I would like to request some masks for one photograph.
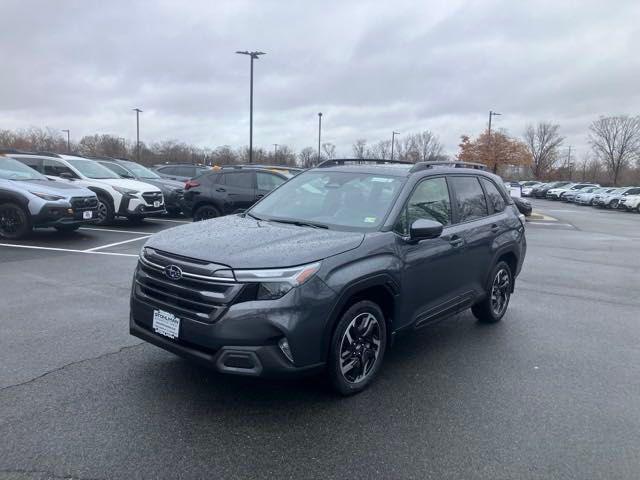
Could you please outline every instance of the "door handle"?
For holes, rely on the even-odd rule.
[[[464,240],[463,238],[458,236],[459,235],[452,235],[448,240],[451,246],[455,248],[459,248],[460,247],[464,244]]]
[[[227,190],[223,188],[217,188],[216,191],[219,192],[224,192]]]
[[[260,198],[264,197],[264,194],[258,194],[256,197],[256,198]]]
[[[493,224],[492,223],[491,228],[492,233],[497,233],[500,229],[500,228],[497,224]]]

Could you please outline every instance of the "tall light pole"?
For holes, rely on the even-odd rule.
[[[489,115],[488,136],[488,141],[491,152],[492,159],[494,163],[493,173],[497,173],[497,163],[495,163],[495,160],[491,146],[492,142],[491,131],[492,117],[495,116],[499,116],[503,114],[495,112],[494,112],[490,110]]]
[[[136,145],[136,161],[140,163],[140,146],[139,125],[139,114],[143,112],[140,108],[135,108],[132,110],[136,112],[136,136],[137,140]]]
[[[398,132],[392,131],[392,135],[391,152],[391,160],[393,160],[394,156],[394,150],[395,140],[395,136],[401,134]]]
[[[274,148],[274,163],[277,163],[277,147],[280,145],[276,143],[273,144]]]
[[[318,164],[320,163],[321,159],[321,137],[322,117],[322,112],[318,112],[318,122],[319,120],[318,127]]]
[[[264,55],[266,52],[254,51],[251,52],[247,51],[237,51],[234,53],[250,56],[250,124],[249,147],[249,163],[252,163],[253,157],[253,151],[252,147],[253,143],[253,77],[253,61],[259,58],[260,55]]]
[[[68,129],[63,129],[62,132],[66,132],[67,136],[67,150],[69,153],[71,152],[70,147],[70,130]]]
[[[491,138],[491,133],[492,117],[495,116],[499,116],[503,114],[495,112],[494,112],[490,110],[489,115],[489,122],[488,129],[489,141]]]
[[[119,139],[122,143],[123,152],[123,156],[126,157],[126,141],[125,137],[119,137]]]

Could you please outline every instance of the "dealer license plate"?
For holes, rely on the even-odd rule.
[[[84,211],[83,214],[83,219],[91,219],[93,216],[93,212],[91,211]]]
[[[161,203],[160,201],[154,201],[153,206],[154,204],[155,209],[156,208],[160,207]]]
[[[154,310],[153,317],[153,324],[152,326],[154,331],[159,334],[173,339],[178,338],[180,323],[180,319],[171,313],[161,310]]]

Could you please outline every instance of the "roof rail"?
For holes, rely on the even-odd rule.
[[[52,157],[61,158],[59,154],[54,152],[42,151],[37,151],[32,154],[36,155],[47,156]]]
[[[358,164],[372,163],[377,164],[405,164],[410,165],[413,163],[411,162],[397,160],[379,159],[330,159],[322,162],[315,167],[318,168],[322,168],[339,165],[344,165],[348,162]]]
[[[486,165],[479,163],[472,162],[450,161],[429,161],[425,162],[417,162],[414,166],[410,171],[411,173],[435,167],[465,168],[468,168],[480,170],[486,170]]]

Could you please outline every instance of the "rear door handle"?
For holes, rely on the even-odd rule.
[[[491,230],[493,233],[497,233],[500,229],[500,227],[496,224],[492,224],[491,226]]]
[[[216,191],[219,192],[224,192],[227,190],[223,188],[217,188]]]

